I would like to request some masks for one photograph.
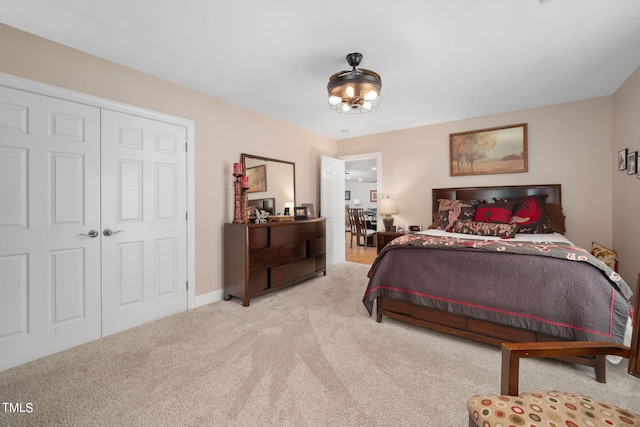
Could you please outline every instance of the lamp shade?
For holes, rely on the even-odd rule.
[[[287,214],[291,216],[293,215],[294,203],[292,202],[285,202],[284,207],[285,212],[287,212],[289,213]]]
[[[378,208],[378,212],[383,215],[398,214],[397,204],[396,206],[396,200],[388,197],[386,197],[377,202],[379,203]]]
[[[361,204],[361,200],[359,199],[354,199],[353,201],[356,206],[359,206]]]

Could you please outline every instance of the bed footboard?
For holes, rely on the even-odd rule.
[[[499,347],[505,342],[563,341],[568,340],[532,331],[498,324],[483,320],[476,319],[466,316],[417,305],[411,303],[382,296],[376,299],[376,322],[382,322],[383,315],[409,324],[443,333],[468,339]],[[594,368],[596,380],[602,383],[606,382],[606,366],[604,358],[588,357],[568,357],[561,360]]]

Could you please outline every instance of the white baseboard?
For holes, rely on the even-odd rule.
[[[215,291],[200,295],[196,295],[195,300],[195,306],[192,308],[196,308],[222,300],[223,296],[223,289]]]

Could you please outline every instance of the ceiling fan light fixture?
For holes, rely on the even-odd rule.
[[[339,112],[347,112],[353,114],[365,113],[379,106],[381,101],[381,88],[382,84],[380,75],[370,70],[362,69],[358,69],[357,67],[362,59],[362,54],[358,53],[351,53],[345,58],[353,70],[341,71],[331,76],[327,86],[330,108]]]

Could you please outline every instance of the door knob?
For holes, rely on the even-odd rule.
[[[107,228],[103,231],[103,235],[108,237],[121,232],[124,230],[118,230],[112,231],[112,230]]]
[[[98,236],[99,234],[99,232],[97,230],[93,229],[94,230],[90,230],[87,234],[78,234],[81,236],[87,236],[91,238],[94,238]]]

